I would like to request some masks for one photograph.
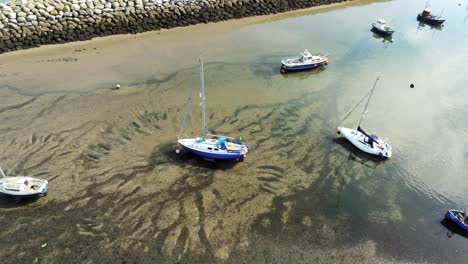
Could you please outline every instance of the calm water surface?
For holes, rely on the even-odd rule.
[[[95,256],[109,249],[122,250],[129,259],[152,260],[134,256],[156,253],[190,262],[190,255],[206,255],[209,260],[225,259],[234,263],[244,260],[251,263],[268,262],[334,262],[333,256],[343,256],[358,263],[367,256],[396,261],[465,263],[468,256],[468,239],[452,233],[440,223],[447,209],[468,207],[468,187],[466,183],[468,158],[468,116],[468,76],[465,72],[468,65],[468,31],[466,2],[459,6],[457,1],[431,1],[432,9],[448,18],[443,28],[434,28],[417,22],[416,16],[427,2],[400,0],[339,8],[325,12],[312,12],[276,16],[265,22],[248,25],[221,35],[214,32],[211,39],[204,42],[194,41],[191,49],[167,48],[166,58],[150,62],[162,67],[169,78],[151,79],[151,65],[142,69],[137,58],[128,58],[128,62],[111,68],[128,85],[149,88],[144,100],[131,102],[131,97],[116,111],[122,120],[93,134],[82,122],[88,144],[77,138],[76,144],[85,146],[82,155],[67,162],[56,156],[56,148],[36,150],[43,158],[39,167],[23,165],[17,171],[34,173],[41,167],[68,169],[72,179],[97,184],[76,193],[64,187],[57,191],[70,200],[63,204],[59,197],[43,206],[35,222],[48,225],[44,215],[53,214],[62,233],[79,228],[81,235],[99,231],[101,227],[86,231],[83,222],[76,223],[83,212],[91,214],[84,221],[90,224],[117,219],[114,227],[83,242],[92,245],[100,235],[104,239],[99,251],[90,251]],[[158,166],[147,171],[135,166],[113,171],[105,181],[118,181],[118,188],[129,182],[140,186],[131,194],[144,192],[145,196],[135,198],[134,204],[119,196],[105,205],[97,201],[103,197],[117,195],[98,178],[119,166],[132,165],[146,146],[159,146],[151,157],[163,152],[172,153],[183,107],[196,67],[195,58],[201,52],[205,60],[208,126],[211,131],[242,136],[253,148],[244,162],[222,170],[192,158],[177,158],[171,154],[151,161]],[[383,161],[361,153],[335,133],[335,127],[346,114],[369,90],[378,75],[380,80],[363,123],[365,129],[389,140],[393,147],[393,158]],[[303,49],[329,54],[330,64],[326,69],[286,75],[279,75],[279,59],[296,54]],[[182,217],[171,225],[156,224],[161,219],[153,217],[132,216],[132,211],[121,215],[124,206],[146,206],[144,200],[160,206],[157,212],[162,214],[172,201]],[[107,156],[119,148],[113,147],[116,131],[123,131],[139,144],[121,150],[123,154],[88,165],[90,159],[97,160],[100,155],[90,153],[101,147]],[[383,17],[397,29],[391,42],[369,32],[371,22]],[[46,80],[34,87],[26,76],[18,79],[21,94],[49,94],[65,92],[48,88]],[[156,179],[144,177],[163,175],[185,179],[157,193],[145,187],[155,183]],[[187,121],[186,135],[195,136],[199,130],[199,114],[196,102]],[[71,233],[61,238],[67,246],[57,245],[58,256],[64,260],[79,255],[70,244]],[[4,211],[27,223],[31,222],[30,208],[13,210],[11,204],[3,203]],[[23,243],[30,240],[14,233],[3,234],[10,238],[0,243],[0,249],[7,250],[11,243]],[[355,127],[363,109],[359,109],[344,122],[346,126]],[[81,104],[75,103],[76,114],[108,123],[85,111]],[[17,247],[6,256],[11,260],[19,256],[35,259]],[[146,249],[138,240],[144,241],[154,231],[155,248]],[[75,203],[87,204],[89,210],[74,211]],[[6,159],[13,167],[13,160],[26,159],[12,154]],[[143,120],[163,122],[141,128]],[[129,114],[139,115],[138,123],[126,120]],[[40,124],[42,132],[56,129],[52,125]],[[197,219],[201,227],[192,229],[189,219]],[[13,149],[22,147],[19,139],[8,144]],[[0,222],[13,229],[12,222],[3,216]],[[121,242],[119,232],[124,236],[132,236],[132,242]],[[97,86],[89,86],[90,91],[79,96],[90,96]],[[81,84],[64,82],[61,89]],[[193,234],[199,238],[202,250],[198,250]],[[168,238],[173,230],[178,238],[173,241]],[[59,208],[65,210],[69,216],[63,219]],[[145,115],[156,109],[164,114]],[[153,229],[144,229],[149,218]],[[178,247],[180,241],[192,241],[184,246]],[[80,200],[87,195],[92,198],[85,203]],[[198,208],[200,215],[192,215],[193,208]],[[29,233],[39,243],[38,233]],[[54,184],[54,177],[45,173],[46,177]],[[319,251],[326,252],[330,258],[320,256]],[[151,58],[152,50],[147,46],[147,56]],[[131,169],[128,178],[121,176]],[[81,246],[81,250],[92,250],[87,246]],[[178,213],[165,213],[166,218]],[[39,247],[34,252],[44,255]]]

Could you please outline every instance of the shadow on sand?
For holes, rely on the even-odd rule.
[[[447,235],[450,239],[454,234],[457,234],[463,237],[468,239],[468,232],[467,232],[448,219],[446,218],[444,218],[440,223],[450,231],[448,233],[447,231]]]
[[[349,158],[350,160],[354,160],[363,164],[368,165],[367,163],[370,162],[376,165],[382,164],[387,159],[378,157],[379,156],[369,154],[362,151],[356,147],[350,142],[345,138],[341,137],[337,137],[333,139],[334,143],[339,145],[345,149],[349,152]]]
[[[40,195],[29,196],[25,197],[15,197],[8,195],[0,194],[0,208],[7,208],[5,209],[21,207],[29,205],[35,202],[39,199]]]
[[[179,155],[174,151],[179,147],[175,144],[171,144],[167,144],[160,148],[160,151],[166,159],[168,159],[172,163],[183,165],[187,165],[191,166],[211,169],[216,170],[220,169],[223,170],[228,170],[233,168],[237,163],[242,161],[238,159],[224,160],[216,160],[204,158],[184,150],[183,149]]]
[[[326,66],[323,65],[313,69],[308,69],[293,71],[289,71],[285,73],[281,73],[281,76],[285,79],[297,78],[298,79],[304,79],[315,76],[315,75],[319,74],[325,70],[327,66]],[[278,72],[280,72],[280,68],[278,68]]]

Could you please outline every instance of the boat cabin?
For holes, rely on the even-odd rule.
[[[427,8],[425,9],[424,9],[421,15],[424,17],[428,17],[431,16],[431,10]]]
[[[377,22],[377,24],[381,25],[385,25],[388,23],[383,19],[378,19]]]
[[[306,48],[301,54],[301,57],[299,58],[299,62],[319,62],[321,61],[321,57],[317,56],[313,56]]]

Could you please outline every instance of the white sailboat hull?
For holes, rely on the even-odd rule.
[[[44,179],[39,179],[31,177],[25,176],[17,176],[13,177],[8,177],[0,178],[0,193],[13,196],[31,196],[35,195],[46,194],[48,189],[48,181]]]
[[[375,141],[371,144],[368,136],[355,129],[346,128],[342,127],[337,127],[338,132],[340,133],[355,146],[361,150],[365,152],[370,154],[388,158],[392,156],[392,152],[391,147],[388,143],[385,142],[381,139],[377,137],[374,138]]]

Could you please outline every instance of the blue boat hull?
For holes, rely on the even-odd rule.
[[[288,72],[294,71],[298,71],[311,70],[319,67],[325,65],[325,61],[321,62],[317,62],[319,63],[301,65],[293,66],[287,66],[283,64],[282,64],[281,68],[285,70],[286,71],[290,71]]]
[[[242,154],[239,152],[218,153],[209,152],[206,152],[195,149],[182,145],[183,148],[187,151],[199,156],[212,159],[233,159],[244,158],[246,154]]]
[[[465,224],[460,221],[453,213],[453,212],[464,213],[463,211],[457,210],[449,210],[446,214],[446,218],[454,223],[463,230],[468,232],[468,225]]]

